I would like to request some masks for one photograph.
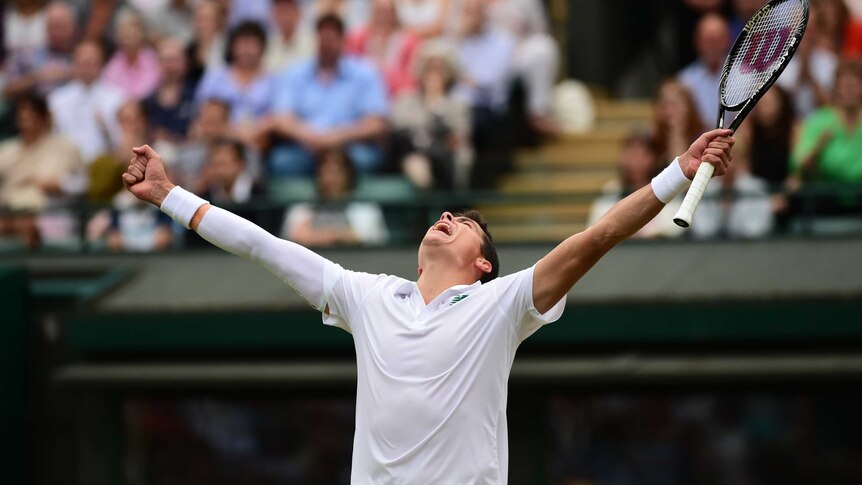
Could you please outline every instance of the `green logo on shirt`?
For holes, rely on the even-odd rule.
[[[468,294],[462,294],[454,296],[450,303],[450,307],[451,306],[460,301],[468,297],[470,295]]]

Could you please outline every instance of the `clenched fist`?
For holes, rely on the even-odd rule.
[[[686,177],[692,181],[701,163],[711,163],[715,168],[714,177],[726,174],[728,166],[732,161],[732,148],[735,143],[732,131],[727,129],[717,129],[705,133],[695,140],[687,152],[679,157],[679,163]]]
[[[136,156],[130,160],[130,164],[122,177],[124,187],[139,199],[160,206],[167,195],[174,186],[168,179],[165,171],[164,164],[160,156],[148,144],[140,147],[131,148]]]

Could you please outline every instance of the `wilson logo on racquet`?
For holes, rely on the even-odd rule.
[[[759,73],[768,70],[773,63],[783,54],[785,44],[792,34],[792,30],[789,26],[784,28],[771,30],[752,34],[749,47],[740,63],[740,71],[744,73],[756,72]]]

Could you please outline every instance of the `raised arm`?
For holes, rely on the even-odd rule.
[[[182,225],[195,231],[209,242],[231,253],[256,262],[287,283],[318,310],[325,311],[324,273],[330,261],[295,243],[277,238],[256,225],[236,215],[214,206],[168,181],[161,157],[151,148],[145,146],[133,148],[135,155],[122,179],[126,188],[138,198],[156,205]]]
[[[731,130],[714,130],[704,134],[693,143],[687,152],[680,156],[650,184],[633,193],[615,205],[591,227],[565,240],[538,262],[534,273],[533,290],[533,301],[537,310],[542,313],[550,309],[613,247],[633,235],[657,215],[678,193],[686,188],[696,173],[700,164],[704,162],[714,164],[716,176],[724,174],[731,159],[731,149],[734,143]]]

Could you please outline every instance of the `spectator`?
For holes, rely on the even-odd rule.
[[[302,18],[301,22],[304,30],[309,31],[315,30],[318,20],[327,15],[333,15],[339,17],[344,24],[346,31],[351,31],[367,23],[369,16],[369,10],[370,2],[367,0],[304,0],[305,6],[302,11]]]
[[[730,33],[728,23],[721,15],[713,13],[703,16],[697,25],[694,41],[698,56],[698,60],[688,66],[679,73],[679,80],[693,95],[701,123],[701,130],[714,127],[718,106],[718,89],[720,82],[722,67],[731,43]]]
[[[173,242],[172,225],[172,220],[156,207],[142,202],[135,198],[128,191],[122,191],[117,194],[114,201],[106,237],[107,246],[111,251],[118,252],[126,251],[135,252],[143,252],[162,251],[170,248]]]
[[[100,155],[108,151],[119,142],[120,133],[117,124],[116,114],[124,99],[122,92],[99,81],[104,61],[104,51],[98,43],[90,41],[84,41],[77,46],[74,53],[74,75],[73,80],[52,92],[48,99],[56,130],[70,138],[76,145],[85,163],[89,163]]]
[[[74,50],[77,32],[75,13],[69,4],[57,0],[48,5],[44,12],[47,41],[44,48],[12,51],[6,67],[7,81],[2,94],[7,97],[14,97],[34,89],[40,94],[44,96],[70,79],[72,75],[72,54]]]
[[[505,114],[508,101],[511,62],[514,52],[514,43],[509,36],[492,28],[488,21],[486,3],[482,0],[466,0],[464,4],[458,53],[461,76],[456,88],[457,95],[470,105],[472,120],[472,144],[477,154],[471,179],[474,186],[485,187],[493,186],[498,175],[508,168],[508,151]]]
[[[765,3],[765,0],[731,0],[732,11],[730,23],[731,38],[737,38],[748,21]]]
[[[121,0],[83,0],[86,6],[85,24],[83,30],[83,38],[90,41],[103,42],[107,40],[106,32],[113,22],[117,13],[122,5]]]
[[[306,30],[300,29],[300,9],[297,0],[274,0],[272,7],[272,18],[276,27],[269,33],[264,63],[267,71],[273,73],[282,71],[299,60],[304,59],[313,55],[314,49],[313,39]]]
[[[677,80],[671,79],[663,82],[659,88],[654,104],[653,114],[652,131],[657,154],[660,160],[668,161],[679,153],[684,153],[692,142],[702,133],[701,121],[697,112],[697,108],[689,90]]]
[[[659,163],[652,137],[648,135],[635,135],[630,137],[624,142],[618,167],[619,171],[619,178],[606,184],[602,189],[602,193],[592,204],[588,220],[588,225],[592,225],[599,219],[614,205],[623,198],[650,183],[652,178],[660,172],[662,168]],[[658,238],[671,238],[680,236],[684,230],[673,223],[673,217],[681,204],[681,198],[678,197],[665,206],[655,218],[634,235],[634,237],[651,239]]]
[[[141,0],[133,1],[129,1],[144,17],[151,41],[155,43],[167,38],[177,39],[184,47],[192,42],[194,34],[193,23],[192,0],[164,0],[157,2],[149,0]]]
[[[729,168],[726,174],[707,185],[704,197],[697,210],[697,222],[691,226],[692,234],[698,238],[711,238],[723,236],[735,239],[752,239],[764,237],[770,233],[774,224],[773,207],[769,195],[768,186],[765,181],[752,175],[749,170],[748,163],[743,160],[736,160]]]
[[[748,155],[752,175],[762,179],[772,186],[778,186],[786,182],[788,174],[794,119],[792,102],[788,94],[779,86],[773,86],[760,100],[748,120],[741,128],[744,133],[738,133],[737,138],[747,138]]]
[[[158,46],[158,54],[162,76],[160,83],[154,94],[145,100],[144,105],[154,131],[154,138],[158,141],[179,142],[185,139],[190,122],[193,115],[193,103],[196,86],[188,79],[188,60],[185,54],[183,46],[179,40],[170,38],[161,40]]]
[[[413,31],[422,38],[427,39],[443,36],[443,37],[456,38],[460,29],[460,12],[456,5],[461,6],[461,0],[399,0],[397,4],[397,11],[400,22],[404,27]]]
[[[232,122],[237,129],[247,130],[260,118],[269,113],[273,95],[273,78],[264,71],[262,62],[266,41],[266,35],[264,30],[258,23],[248,22],[239,25],[230,32],[225,53],[226,65],[212,68],[207,71],[196,90],[196,103],[200,104],[204,100],[216,98],[226,101],[230,107]]]
[[[792,162],[792,171],[794,175],[804,181],[833,182],[855,184],[862,182],[862,159],[859,155],[862,151],[862,61],[845,61],[837,68],[832,106],[827,106],[816,111],[804,122],[799,139],[793,151]]]
[[[202,78],[205,71],[209,68],[217,68],[224,64],[225,38],[223,31],[224,21],[224,10],[215,0],[201,0],[195,7],[193,19],[194,41],[188,46],[188,56],[190,60],[190,79],[196,83]]]
[[[117,118],[117,123],[119,130],[119,137],[116,143],[107,151],[103,153],[89,164],[89,178],[88,199],[97,202],[110,202],[122,187],[121,176],[130,158],[129,153],[130,147],[141,146],[152,142],[149,121],[147,114],[141,102],[134,100],[124,102],[118,111]]]
[[[422,47],[418,60],[419,88],[417,92],[405,93],[398,97],[393,105],[392,116],[393,133],[392,146],[393,155],[409,179],[418,187],[425,189],[451,189],[455,187],[463,188],[467,186],[472,158],[470,143],[470,112],[468,107],[453,96],[452,91],[457,74],[454,50],[442,41],[427,41]]]
[[[347,152],[337,149],[330,149],[321,153],[316,168],[316,180],[319,200],[313,204],[299,204],[292,207],[285,218],[282,236],[305,246],[368,245],[382,245],[388,241],[388,231],[380,207],[373,203],[349,201],[349,197],[356,184],[355,164],[349,160]]]
[[[251,22],[268,27],[271,19],[271,12],[272,0],[231,0],[223,3],[227,11],[227,28],[233,29],[242,24]]]
[[[124,11],[119,15],[115,28],[115,36],[118,48],[105,67],[102,80],[107,84],[118,88],[126,97],[136,99],[143,99],[151,95],[158,85],[161,75],[158,56],[146,43],[146,36],[143,19],[137,14],[131,11]]]
[[[8,55],[25,56],[44,48],[47,42],[45,13],[42,0],[13,0],[6,9],[4,20],[4,37],[3,42]]]
[[[187,142],[179,147],[175,157],[176,163],[170,168],[184,184],[194,187],[207,162],[211,148],[218,140],[235,136],[230,124],[230,105],[218,99],[212,99],[204,102],[191,125]],[[253,178],[258,179],[261,172],[260,154],[251,148],[246,146],[245,151],[246,165]]]
[[[381,164],[382,152],[373,142],[385,133],[388,105],[382,80],[373,67],[359,60],[344,56],[344,23],[335,15],[326,15],[316,24],[318,51],[316,58],[302,62],[287,71],[277,86],[275,104],[276,116],[265,126],[277,134],[288,139],[290,143],[275,147],[270,154],[270,172],[276,176],[311,175],[314,171],[314,153],[345,146],[350,158],[360,172],[371,172]]]
[[[829,101],[835,77],[835,71],[839,62],[840,42],[837,37],[842,33],[847,14],[841,0],[820,0],[813,3],[810,11],[811,15],[805,35],[796,54],[777,81],[793,98],[797,116],[804,118]]]
[[[52,133],[50,112],[45,98],[32,94],[23,94],[16,104],[16,123],[20,135],[0,144],[0,207],[20,211],[39,211],[63,205],[70,197],[80,195],[84,188],[83,165],[77,150],[70,140],[61,135]],[[33,213],[0,218],[0,234],[5,235],[16,234],[30,249],[38,244],[37,218]]]
[[[557,135],[560,130],[551,115],[553,90],[557,80],[560,53],[556,42],[548,32],[548,25],[543,3],[539,0],[499,0],[493,4],[497,7],[492,13],[496,23],[506,30],[515,40],[515,46],[513,62],[513,75],[523,86],[528,128],[539,135]]]
[[[415,55],[421,39],[416,35],[409,31],[401,29],[395,9],[394,0],[374,0],[372,4],[372,12],[369,24],[358,29],[348,36],[347,43],[347,51],[351,54],[368,58],[375,63],[385,79],[390,96],[394,97],[403,92],[414,87],[415,79],[412,73]]]
[[[221,205],[231,205],[246,204],[257,198],[261,198],[265,193],[262,187],[255,182],[253,177],[247,166],[246,150],[242,143],[237,140],[222,138],[217,140],[210,145],[208,161],[198,181],[197,192],[214,204]]]

